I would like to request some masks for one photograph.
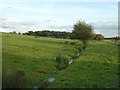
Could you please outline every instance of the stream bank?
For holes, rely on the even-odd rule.
[[[49,85],[49,83],[53,82],[55,79],[56,78],[52,77],[48,79],[46,79],[42,81],[37,85],[34,87],[34,90],[38,90],[40,88],[44,88]],[[81,55],[79,54],[83,54],[82,53],[86,47],[84,47],[80,50],[79,51],[69,62],[68,65],[69,65],[79,56]],[[60,70],[59,69],[59,71],[60,71]]]

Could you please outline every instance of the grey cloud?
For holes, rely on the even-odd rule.
[[[8,26],[2,26],[2,28],[11,28]]]
[[[116,21],[101,21],[93,23],[92,23],[95,29],[104,30],[117,30],[118,28],[118,22]]]
[[[12,18],[1,18],[0,21],[1,21],[0,24],[0,28],[7,29],[9,29],[13,31],[14,30],[21,32],[26,30],[24,29],[26,29],[30,30],[28,29],[33,28],[37,26],[39,22],[37,21],[26,21],[20,22]]]
[[[55,23],[52,22],[56,22],[55,21],[51,19],[47,19],[40,22],[41,21],[32,20],[34,21],[25,21],[21,22],[16,20],[17,19],[9,18],[1,18],[0,21],[0,28],[7,29],[8,29],[9,32],[9,29],[13,31],[14,30],[19,31],[17,32],[22,32],[32,30],[36,31],[34,30],[42,30],[46,29],[51,30],[56,30],[56,31],[60,30],[60,31],[64,30],[68,32],[71,32],[73,29],[73,25],[63,25],[59,26]],[[100,33],[107,37],[115,36],[118,35],[118,22],[114,20],[115,21],[102,21],[94,22],[92,23],[94,27],[94,31],[97,33]],[[47,23],[47,24],[44,23],[48,22]]]
[[[20,25],[33,26],[38,24],[40,22],[36,21],[26,21],[24,22],[19,22]]]
[[[73,28],[74,27],[69,25],[67,26],[49,26],[49,28],[56,29],[61,29],[59,30],[65,29],[68,33],[69,31],[70,33]]]
[[[15,9],[12,7],[7,7],[7,8],[11,9]]]
[[[118,21],[116,20],[112,21],[101,21],[92,23],[94,27],[94,31],[97,33],[101,33],[102,34],[106,37],[111,37],[119,35],[118,34]]]
[[[43,21],[44,23],[48,22],[48,23],[52,22],[55,23],[56,21],[51,19],[47,19]]]

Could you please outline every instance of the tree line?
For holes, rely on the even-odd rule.
[[[101,34],[95,34],[93,31],[93,26],[92,25],[85,22],[86,21],[79,20],[74,24],[72,32],[68,32],[64,31],[60,32],[62,31],[51,31],[47,30],[39,31],[29,31],[25,33],[22,33],[24,35],[35,36],[35,38],[40,37],[49,37],[56,38],[71,39],[77,39],[82,41],[85,47],[87,43],[89,40],[95,40],[99,41],[104,39],[104,36]],[[118,40],[119,39],[120,39],[119,37],[115,37],[114,39]],[[15,31],[12,33],[16,33]],[[17,33],[19,34],[21,34],[21,33]]]
[[[38,31],[32,32],[34,31],[29,31],[25,33],[21,33],[24,35],[34,36],[38,36],[39,38],[39,36],[43,37],[47,37],[58,38],[70,39],[74,38],[72,37],[72,33],[63,31],[64,32],[56,31],[42,30],[44,31]]]
[[[56,31],[42,30],[44,31],[38,31],[32,32],[34,31],[29,31],[25,33],[22,33],[23,35],[36,36],[40,37],[38,36],[43,37],[47,37],[58,38],[71,39],[76,39],[75,34],[74,36],[74,32],[68,32],[62,31],[64,32]],[[104,38],[102,34],[96,34],[93,39],[95,40],[99,40],[98,41],[103,39]],[[18,34],[20,34],[19,32]]]

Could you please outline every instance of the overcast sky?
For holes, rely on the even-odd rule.
[[[118,2],[33,2],[27,2],[23,1],[19,2],[13,1],[15,2],[9,2],[5,1],[7,2],[0,2],[0,32],[9,32],[13,31],[20,32],[26,32],[32,30],[32,31],[45,30],[46,30],[65,31],[70,32],[73,30],[73,26],[76,21],[82,19],[80,20],[84,20],[88,23],[93,24],[95,33],[100,33],[104,35],[106,37],[110,37],[117,36],[118,34]]]

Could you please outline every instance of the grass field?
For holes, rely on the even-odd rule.
[[[3,33],[2,36],[2,55],[3,69],[3,73],[7,71],[7,75],[9,75],[14,72],[18,71],[22,71],[25,73],[25,77],[27,81],[25,87],[27,88],[31,88],[38,84],[43,80],[47,78],[53,77],[56,79],[46,88],[97,88],[95,87],[102,88],[110,87],[117,84],[118,84],[118,46],[115,44],[113,44],[108,41],[103,41],[99,42],[93,41],[88,43],[88,45],[83,52],[79,57],[75,59],[75,61],[64,70],[58,72],[56,75],[52,73],[56,69],[55,65],[57,64],[56,59],[57,56],[61,54],[68,56],[71,58],[75,56],[78,51],[77,47],[82,46],[80,42],[67,39],[62,39],[48,38],[42,37],[36,38],[32,36],[28,36],[13,34]],[[70,41],[71,42],[78,42],[75,44],[70,44]],[[65,43],[67,40],[69,43]]]
[[[118,81],[118,46],[114,44],[111,44],[105,41],[103,42],[90,42],[87,47],[77,60],[73,61],[75,62],[66,69],[66,70],[62,71],[57,75],[56,75],[55,79],[57,80],[53,81],[49,86],[49,88],[53,87],[54,88],[61,88],[59,87],[66,88],[98,88],[117,87]]]
[[[54,70],[56,70],[56,66],[55,68],[56,62],[56,57],[60,54],[62,54],[70,57],[71,59],[78,51],[77,47],[80,45],[82,45],[81,43],[75,44],[73,44],[65,43],[65,41],[73,42],[73,40],[62,39],[46,38],[42,37],[38,38],[36,38],[32,36],[26,36],[14,34],[3,33],[2,36],[2,54],[3,68],[3,72],[7,72],[7,75],[9,75],[9,74],[20,70],[21,71],[25,72],[25,77],[27,80],[27,85],[24,87],[33,87],[37,84],[42,80],[50,77],[53,75],[52,72]]]

